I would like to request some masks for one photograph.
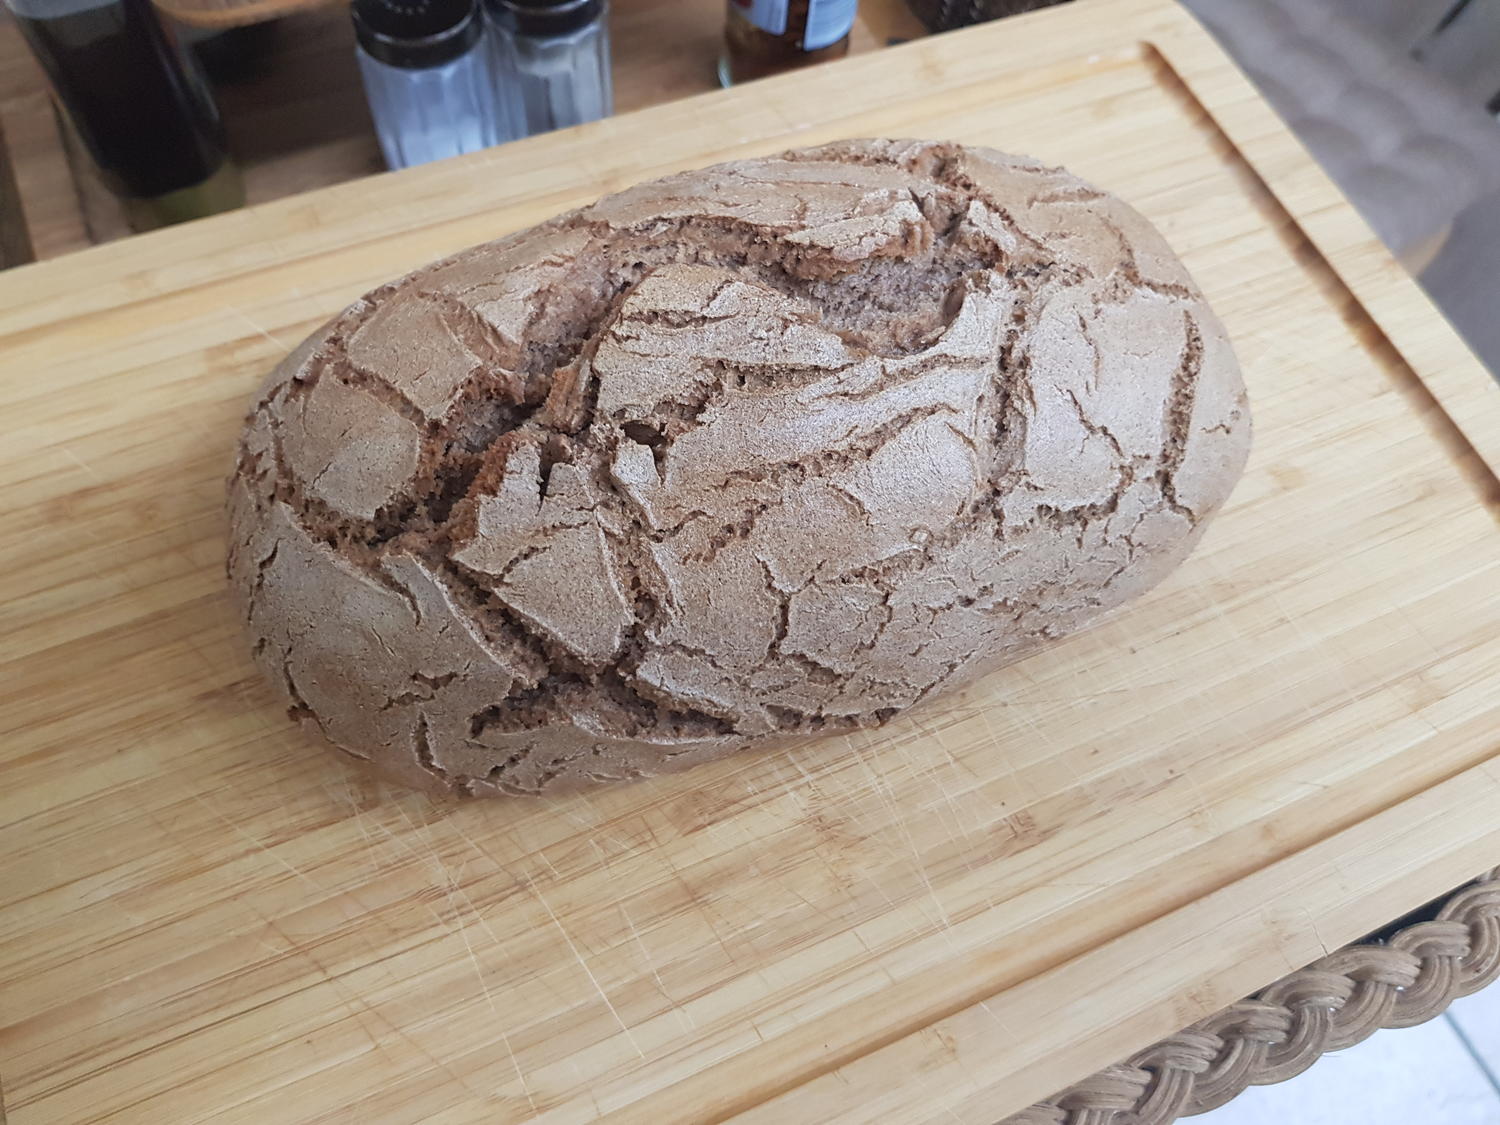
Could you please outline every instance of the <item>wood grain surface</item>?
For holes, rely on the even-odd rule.
[[[1500,525],[1500,391],[1206,35],[1163,0],[1096,0],[962,32],[432,166],[333,188],[0,274],[0,482],[0,1072],[12,1125],[130,1123],[882,1122],[992,1122],[1430,899],[1500,859]],[[871,133],[947,137],[1034,153],[1118,191],[1161,225],[1226,321],[1247,373],[1258,433],[1246,478],[1194,557],[1158,591],[1101,626],[880,730],[722,762],[685,775],[583,797],[452,804],[383,787],[299,739],[256,678],[222,591],[222,483],[245,402],[262,374],[308,330],[366,288],[426,260],[672,168]]]

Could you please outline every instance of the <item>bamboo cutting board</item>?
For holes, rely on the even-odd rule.
[[[1161,0],[1097,0],[951,35],[414,171],[344,186],[0,274],[0,483],[0,1080],[11,1125],[141,1123],[872,1122],[993,1122],[1500,862],[1500,484],[1500,392],[1197,25]],[[307,331],[361,291],[426,260],[667,170],[850,135],[936,135],[1034,153],[1118,191],[1161,225],[1225,319],[1246,368],[1258,438],[1246,478],[1194,557],[1162,588],[1104,625],[881,730],[718,763],[686,775],[583,797],[454,805],[383,787],[300,740],[255,677],[222,594],[221,484],[244,403],[261,374]]]

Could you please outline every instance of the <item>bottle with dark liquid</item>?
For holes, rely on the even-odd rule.
[[[244,201],[238,171],[226,155],[223,128],[216,105],[199,71],[159,20],[148,0],[7,0],[22,31],[47,74],[56,97],[108,187],[123,199],[133,227],[147,228],[236,207]]]
[[[849,51],[849,38],[855,19],[857,0],[728,0],[724,52],[719,64],[719,81],[726,86],[844,56]]]

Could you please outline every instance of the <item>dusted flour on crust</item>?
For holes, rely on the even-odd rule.
[[[306,340],[269,377],[247,422],[230,486],[229,576],[260,666],[302,725],[406,784],[461,794],[533,793],[672,771],[780,737],[873,724],[1075,629],[1156,583],[1186,555],[1241,473],[1251,431],[1242,380],[1222,327],[1159,234],[1129,206],[1060,170],[983,149],[914,141],[854,141],[670,176],[421,269],[364,297]]]

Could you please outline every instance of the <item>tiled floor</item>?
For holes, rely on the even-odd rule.
[[[1380,1032],[1353,1049],[1324,1057],[1303,1075],[1286,1083],[1251,1089],[1221,1109],[1190,1120],[1195,1125],[1500,1125],[1500,989],[1499,985],[1454,1004],[1446,1015],[1416,1028]]]

